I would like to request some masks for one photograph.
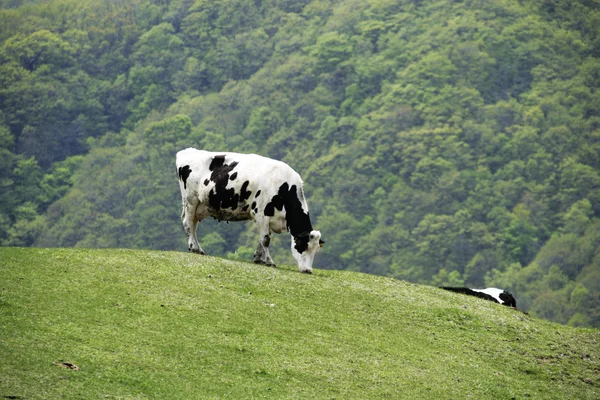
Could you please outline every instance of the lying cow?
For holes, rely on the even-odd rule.
[[[252,154],[226,153],[216,153],[189,148],[177,153],[176,164],[182,198],[182,222],[188,237],[189,251],[204,254],[199,244],[196,234],[198,222],[208,217],[226,221],[239,221],[253,219],[257,223],[260,235],[258,246],[254,254],[254,262],[271,266],[275,265],[269,253],[270,236],[271,232],[280,233],[287,229],[292,235],[291,246],[292,254],[298,264],[300,272],[311,273],[314,256],[323,243],[320,232],[313,230],[303,192],[303,183],[301,177],[293,169],[283,162]]]
[[[516,301],[512,294],[509,293],[504,290],[495,288],[478,289],[474,289],[463,287],[440,287],[443,289],[455,292],[469,295],[492,301],[497,303],[511,307],[516,308]]]

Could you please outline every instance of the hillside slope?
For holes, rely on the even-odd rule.
[[[600,333],[596,330],[570,328],[536,319],[506,307],[434,288],[360,273],[318,270],[311,276],[298,273],[295,267],[273,268],[186,253],[125,250],[47,249],[0,248],[0,397],[11,398],[261,398],[294,399],[457,398],[499,399],[522,398],[590,399],[599,397]]]

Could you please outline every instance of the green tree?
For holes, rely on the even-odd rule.
[[[311,55],[316,58],[318,71],[323,72],[331,72],[343,62],[349,58],[351,53],[352,47],[346,36],[337,32],[327,32],[320,36],[311,52]]]

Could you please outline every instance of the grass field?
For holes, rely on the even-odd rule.
[[[313,275],[298,274],[296,266],[269,267],[179,252],[119,250],[0,248],[0,399],[96,399],[100,398],[167,399],[584,399],[600,399],[600,330],[571,328],[532,318],[516,310],[475,298],[382,277],[349,272],[316,270]]]

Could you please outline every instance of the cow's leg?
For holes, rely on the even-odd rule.
[[[196,219],[196,212],[197,204],[190,203],[185,201],[182,207],[182,213],[181,217],[184,229],[188,237],[188,248],[190,252],[204,255],[205,253],[201,248],[198,241],[197,236],[197,227],[199,220]]]
[[[259,243],[254,253],[254,257],[253,262],[257,264],[263,264],[264,262],[263,257],[264,259],[264,252],[262,242],[263,241],[259,240]]]
[[[258,245],[256,250],[254,254],[254,263],[263,264],[274,267],[276,266],[270,255],[269,251],[270,239],[271,231],[270,233],[269,222],[265,217],[262,221],[258,221],[259,232],[260,236]]]

